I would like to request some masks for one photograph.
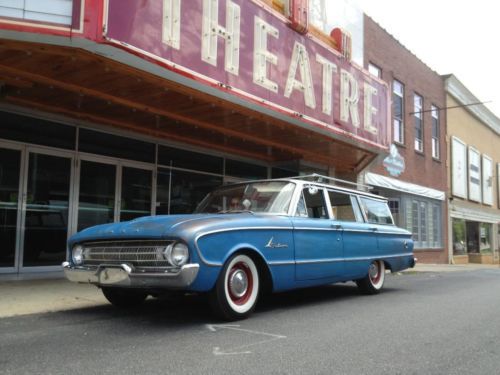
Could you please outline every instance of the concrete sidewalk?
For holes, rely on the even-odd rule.
[[[75,309],[99,305],[108,303],[98,288],[92,285],[72,283],[65,279],[59,278],[60,279],[38,280],[0,281],[0,318],[12,316],[50,312]]]
[[[0,318],[21,315],[51,312],[75,309],[107,304],[109,304],[98,288],[92,285],[72,283],[63,278],[47,280],[36,280],[0,281]],[[500,270],[499,265],[481,265],[477,264],[457,265],[431,264],[417,264],[415,268],[403,271],[402,273],[436,272],[434,273],[465,271],[472,271],[484,269],[493,269]]]

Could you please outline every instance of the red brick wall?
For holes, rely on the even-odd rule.
[[[432,159],[432,123],[431,112],[423,113],[424,142],[423,146],[424,152],[420,153],[414,150],[414,116],[409,114],[414,111],[414,104],[413,99],[415,93],[423,97],[423,111],[430,110],[431,104],[444,109],[446,105],[446,101],[443,78],[435,72],[379,25],[370,18],[365,15],[364,32],[364,59],[365,69],[370,62],[380,68],[382,72],[382,79],[388,83],[392,90],[392,83],[394,78],[404,84],[404,145],[398,145],[399,154],[405,159],[406,169],[397,179],[447,192],[446,149],[446,111],[440,111],[440,160]],[[427,263],[431,262],[444,263],[448,261],[448,256],[445,250],[447,242],[447,200],[443,206],[442,230],[443,236],[443,249],[430,251],[417,250],[416,255],[420,261]],[[379,174],[391,177],[382,165],[384,156],[377,158],[367,170]]]

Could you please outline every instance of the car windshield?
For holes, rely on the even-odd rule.
[[[199,205],[194,213],[216,213],[247,212],[266,213],[287,214],[295,186],[294,183],[283,181],[266,181],[260,182],[240,184],[222,187],[210,193]]]

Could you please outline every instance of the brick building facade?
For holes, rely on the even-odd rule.
[[[393,145],[391,155],[387,158],[381,156],[371,163],[364,174],[365,182],[374,186],[374,190],[389,198],[397,224],[413,232],[415,241],[415,253],[420,262],[429,263],[444,263],[448,261],[448,255],[446,250],[447,238],[447,205],[446,192],[447,188],[446,169],[446,113],[443,109],[447,106],[442,78],[369,17],[365,15],[364,28],[364,65],[373,75],[377,75],[389,84],[392,94],[392,108],[391,112]]]

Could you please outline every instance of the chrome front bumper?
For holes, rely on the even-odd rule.
[[[198,273],[199,268],[199,264],[188,264],[181,267],[179,271],[170,273],[150,273],[134,272],[133,268],[126,264],[116,265],[103,265],[91,267],[85,266],[73,266],[68,262],[64,262],[62,265],[67,279],[73,282],[94,284],[101,286],[143,287],[160,288],[171,288],[175,289],[188,287],[195,279]]]

